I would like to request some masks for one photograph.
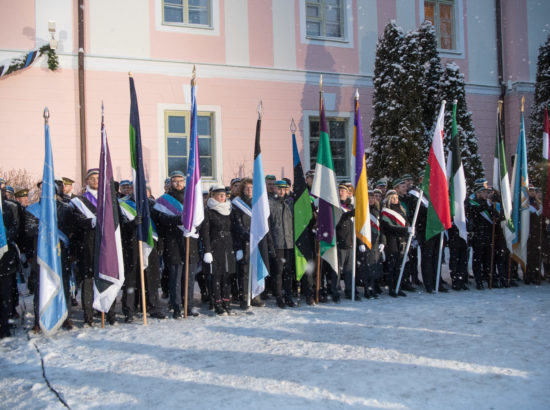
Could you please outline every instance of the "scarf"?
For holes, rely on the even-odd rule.
[[[219,202],[213,198],[209,198],[207,202],[207,206],[208,208],[217,212],[222,215],[227,216],[229,216],[231,211],[231,202],[229,201],[222,202],[224,203]]]

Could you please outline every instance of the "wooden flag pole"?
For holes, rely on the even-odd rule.
[[[493,278],[495,266],[494,267],[495,260],[494,262],[495,256],[495,241],[496,225],[496,221],[494,216],[493,215],[492,222],[493,222],[492,229],[491,255],[490,273],[489,280],[489,289],[492,289],[493,285]]]
[[[319,302],[320,280],[320,273],[321,257],[320,246],[320,242],[318,241],[319,243],[317,255],[317,270],[316,287],[315,300],[318,305]]]
[[[184,299],[184,318],[187,319],[188,294],[189,272],[189,247],[190,239],[188,235],[186,238],[186,248],[185,269],[185,279],[184,284],[185,282]]]
[[[147,317],[146,302],[145,283],[143,259],[143,253],[142,244],[138,242],[139,251],[140,267],[141,290],[142,298],[142,303],[143,319],[144,325],[147,325]]]
[[[105,326],[105,313],[103,312],[101,312],[101,327],[104,328]]]

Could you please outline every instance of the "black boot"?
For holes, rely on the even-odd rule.
[[[225,309],[223,307],[221,302],[215,302],[214,307],[215,313],[219,315],[225,315],[226,313]]]
[[[277,297],[276,299],[276,303],[279,308],[284,309],[286,306],[284,301],[282,297]]]

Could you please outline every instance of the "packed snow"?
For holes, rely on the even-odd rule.
[[[12,337],[0,341],[0,407],[8,409],[55,409],[65,407],[43,379],[41,364],[43,359],[46,378],[68,407],[76,409],[103,408],[283,409],[306,408],[440,409],[548,409],[550,405],[547,395],[550,376],[550,283],[542,285],[480,291],[475,290],[434,294],[408,293],[408,297],[393,299],[384,294],[378,300],[344,301],[339,305],[332,303],[280,310],[271,297],[266,307],[243,312],[234,304],[235,315],[218,317],[209,312],[206,305],[201,305],[201,314],[198,318],[149,320],[146,327],[140,321],[124,325],[121,315],[117,326],[81,328],[80,311],[75,312],[77,326],[73,331],[60,330],[50,338],[32,333],[32,299],[26,296],[22,306],[27,310]]]

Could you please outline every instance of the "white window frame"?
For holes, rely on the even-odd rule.
[[[164,23],[163,19],[164,7],[164,0],[155,0],[155,27],[157,31],[172,32],[186,34],[206,35],[213,36],[220,36],[220,11],[219,0],[211,0],[211,7],[210,26],[202,25],[187,25],[183,23]]]
[[[208,178],[202,177],[203,189],[207,189],[211,185],[215,183],[222,183],[223,179],[222,140],[222,113],[221,106],[211,105],[197,105],[197,111],[211,113],[213,122],[212,127],[212,145],[213,143],[212,151],[213,161],[212,163],[214,175]],[[158,163],[159,179],[159,186],[164,186],[164,181],[168,176],[166,175],[167,165],[167,147],[165,123],[165,111],[191,111],[191,104],[173,104],[159,103],[157,106],[157,123],[159,159]],[[188,170],[182,170],[184,173]]]
[[[347,120],[346,161],[346,176],[336,175],[338,181],[351,181],[352,163],[352,158],[353,142],[352,144],[354,122],[353,124],[353,113],[347,112],[325,111],[325,116],[328,122],[328,118],[339,118]],[[319,118],[319,110],[303,110],[303,145],[304,143],[303,152],[303,166],[305,167],[304,172],[308,170],[311,163],[310,148],[310,117]]]
[[[354,48],[353,23],[353,4],[352,0],[342,0],[342,19],[343,25],[342,29],[343,37],[339,38],[329,37],[315,37],[307,35],[307,19],[306,0],[299,0],[300,10],[300,23],[300,38],[302,44],[311,45],[318,45],[348,48]]]
[[[442,57],[455,58],[465,58],[464,43],[464,11],[463,0],[454,0],[454,12],[453,19],[454,17],[455,43],[455,50],[441,49],[437,48],[439,52]],[[423,21],[425,20],[424,9],[424,0],[421,0],[420,9],[420,20]],[[430,0],[433,1],[438,1],[436,0]]]

